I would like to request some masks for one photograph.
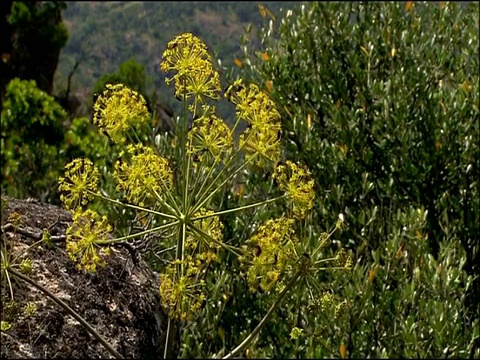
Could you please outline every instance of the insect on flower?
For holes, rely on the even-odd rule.
[[[176,42],[171,42],[167,44],[167,49],[171,50],[175,49],[178,45],[178,43]]]
[[[262,251],[261,247],[258,245],[256,245],[255,248],[255,256],[257,257],[261,255]]]
[[[271,264],[271,265],[275,265],[277,263],[278,259],[278,257],[277,253],[274,253],[274,260]]]
[[[236,93],[246,89],[245,85],[241,84],[235,84],[235,83],[226,87],[224,91],[226,99],[231,102],[233,98],[233,93]]]

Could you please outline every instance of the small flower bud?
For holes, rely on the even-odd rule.
[[[32,260],[30,259],[23,259],[21,263],[20,264],[20,271],[24,274],[26,275],[31,274],[33,267]]]
[[[293,340],[296,340],[302,335],[303,331],[304,330],[297,327],[293,327],[290,334],[290,338]]]

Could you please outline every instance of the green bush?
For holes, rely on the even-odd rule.
[[[477,350],[479,319],[468,314],[465,304],[467,290],[473,286],[473,277],[468,275],[462,269],[467,257],[458,239],[441,243],[437,260],[429,253],[424,231],[426,215],[424,209],[409,208],[404,212],[398,211],[391,220],[398,231],[387,236],[382,247],[372,251],[373,261],[369,264],[365,261],[359,261],[351,276],[334,276],[330,285],[337,290],[338,295],[346,299],[348,304],[343,316],[332,323],[329,313],[307,310],[304,319],[306,337],[302,338],[305,353],[308,358],[323,358],[336,356],[343,343],[348,358],[448,358],[473,358]]]
[[[34,196],[44,201],[53,200],[57,197],[56,186],[57,179],[64,164],[63,160],[63,150],[57,145],[63,142],[63,130],[62,123],[66,117],[65,111],[56,103],[52,97],[37,88],[35,81],[14,79],[8,85],[1,115],[1,131],[2,191],[12,196],[21,198],[29,196]]]
[[[242,76],[263,85],[283,112],[283,138],[288,158],[306,163],[315,177],[317,193],[314,220],[318,229],[329,229],[337,222],[339,214],[344,218],[346,227],[338,236],[339,243],[355,252],[357,261],[353,277],[331,276],[332,285],[347,301],[351,322],[333,322],[314,313],[313,328],[327,327],[333,337],[312,335],[309,343],[295,350],[306,356],[337,356],[342,341],[349,356],[407,356],[472,356],[480,346],[478,317],[480,246],[479,240],[480,218],[478,181],[480,177],[479,124],[479,5],[406,3],[326,3],[314,2],[283,13],[278,23],[273,19],[255,35],[247,31],[243,39]],[[425,218],[418,237],[407,235],[411,209],[423,209]],[[375,296],[364,278],[371,268],[378,269]],[[408,250],[409,267],[395,260],[400,247]],[[265,352],[266,356],[294,356],[294,353]],[[325,340],[323,346],[310,347],[314,338]],[[421,274],[414,285],[410,285],[418,267]],[[434,275],[439,263],[442,268],[436,280]],[[375,312],[371,310],[373,295],[376,299]],[[448,293],[444,282],[450,278]]]
[[[7,87],[6,97],[1,115],[1,134],[2,192],[11,196],[19,198],[33,197],[53,203],[59,203],[59,193],[57,187],[58,178],[62,172],[65,165],[74,158],[85,157],[97,163],[106,184],[104,191],[112,191],[114,186],[107,170],[117,159],[121,149],[117,146],[110,147],[108,138],[102,136],[88,118],[74,118],[69,124],[67,120],[67,113],[52,97],[37,88],[34,80],[28,80],[13,79]],[[147,137],[148,131],[138,135],[143,138]],[[106,208],[102,211],[114,211]]]

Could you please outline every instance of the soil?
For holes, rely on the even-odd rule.
[[[130,253],[122,248],[115,248],[107,259],[107,267],[98,267],[96,274],[76,269],[75,263],[66,255],[64,236],[71,219],[70,213],[59,207],[40,203],[35,199],[19,200],[2,195],[2,232],[1,236],[2,256],[6,244],[14,243],[14,255],[25,250],[33,263],[33,272],[28,276],[48,289],[65,302],[78,313],[119,353],[125,358],[162,359],[167,325],[167,316],[161,307],[158,289],[158,277],[141,259],[136,265],[132,260]],[[12,324],[9,329],[1,332],[1,358],[113,358],[111,354],[67,312],[43,293],[20,279],[12,283],[16,307],[9,307],[10,293],[2,271],[2,319]],[[43,244],[27,249],[35,240],[29,233],[39,236],[46,227],[55,241],[51,245]],[[12,212],[21,215],[16,228],[12,229]],[[26,303],[35,304],[36,310],[31,314],[25,314]]]

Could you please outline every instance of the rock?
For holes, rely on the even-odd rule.
[[[99,267],[94,274],[77,269],[74,262],[67,256],[64,241],[57,241],[49,246],[43,243],[26,250],[36,240],[27,233],[40,235],[46,227],[53,237],[62,238],[71,220],[70,213],[59,207],[43,204],[33,199],[19,200],[2,196],[2,253],[6,244],[14,244],[14,254],[27,250],[29,258],[33,261],[33,272],[29,276],[65,302],[78,313],[119,353],[125,358],[162,359],[167,325],[167,316],[161,307],[158,289],[158,277],[142,260],[134,266],[130,254],[123,248],[113,248],[106,267]],[[2,272],[2,320],[8,320],[11,324],[10,329],[1,332],[1,358],[113,358],[111,354],[70,315],[61,307],[36,288],[20,280],[13,282],[14,297],[18,305],[16,310],[7,309],[10,293]],[[9,224],[12,213],[20,214],[20,223],[14,231]],[[24,311],[27,303],[34,304],[37,309],[29,317]]]

